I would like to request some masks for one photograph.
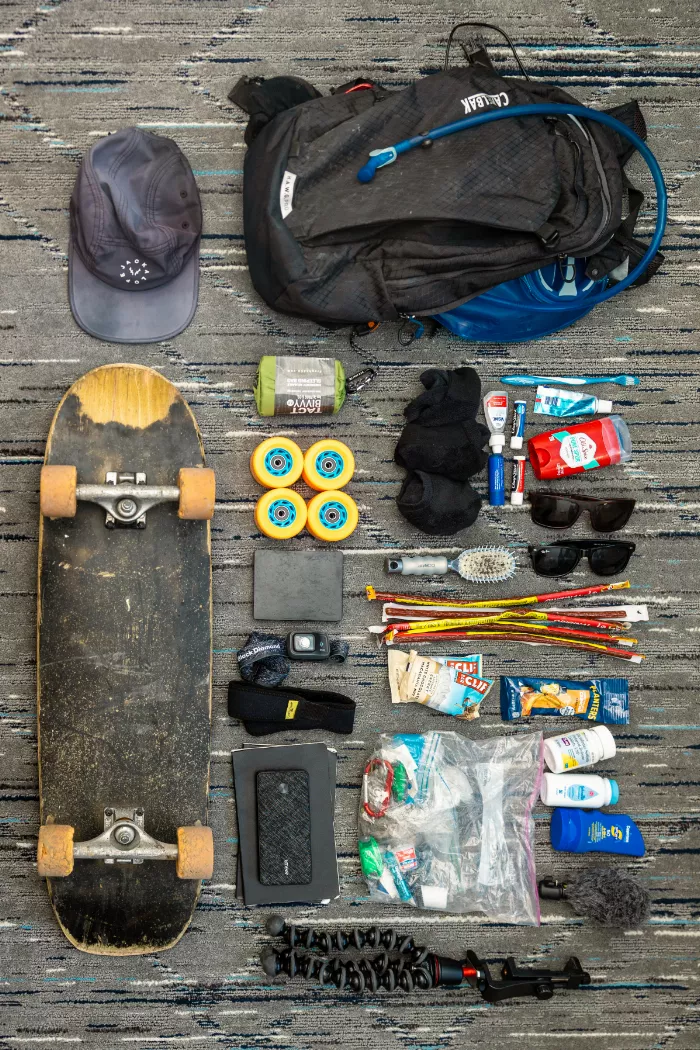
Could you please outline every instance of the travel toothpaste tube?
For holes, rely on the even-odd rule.
[[[613,408],[613,401],[566,390],[538,385],[533,413],[558,417],[567,417],[611,413]]]
[[[513,468],[511,486],[510,503],[514,506],[522,506],[524,498],[526,459],[526,456],[515,456],[513,462]]]
[[[403,876],[396,858],[394,854],[390,849],[386,849],[384,853],[384,860],[389,871],[393,879],[399,898],[406,903],[413,900],[410,889]]]
[[[631,439],[627,425],[618,414],[536,435],[528,441],[528,452],[533,471],[538,480],[547,480],[579,473],[589,470],[628,461],[632,454]]]
[[[512,450],[522,450],[523,444],[526,418],[527,402],[523,400],[516,400],[513,404],[513,413],[510,446]]]

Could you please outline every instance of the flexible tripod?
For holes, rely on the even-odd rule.
[[[441,986],[454,987],[465,981],[479,992],[486,1001],[495,1002],[519,996],[532,996],[541,1000],[552,998],[555,988],[576,989],[592,981],[576,957],[569,958],[562,970],[519,968],[510,956],[502,966],[500,979],[492,976],[487,964],[470,950],[463,962],[440,956],[416,944],[412,936],[405,936],[390,928],[380,930],[377,926],[362,930],[354,927],[351,931],[319,931],[287,924],[281,916],[273,915],[267,921],[266,928],[270,936],[283,938],[287,946],[280,951],[268,946],[261,954],[262,967],[269,976],[284,974],[290,977],[300,976],[323,986],[334,985],[339,991],[346,988],[359,995],[362,991],[428,989]],[[349,948],[362,952],[366,949],[382,949],[379,955],[362,954],[357,958],[342,958],[331,954],[345,951]]]

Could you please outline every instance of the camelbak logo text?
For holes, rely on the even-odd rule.
[[[491,105],[499,107],[507,106],[509,102],[509,98],[506,92],[501,92],[497,94],[491,94],[479,93],[460,99],[465,109],[465,115],[485,108]]]

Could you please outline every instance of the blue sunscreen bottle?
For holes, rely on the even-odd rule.
[[[638,827],[628,815],[616,813],[604,813],[597,810],[589,811],[578,809],[556,808],[552,815],[550,830],[551,845],[556,851],[579,853],[593,851],[620,854],[641,857],[645,852],[644,842]]]

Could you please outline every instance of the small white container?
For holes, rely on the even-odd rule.
[[[616,752],[615,740],[609,729],[601,725],[593,728],[578,730],[552,738],[546,739],[543,746],[544,760],[549,770],[557,774],[566,772],[570,770],[589,766],[614,756]]]
[[[566,774],[544,773],[540,795],[541,802],[546,806],[596,809],[602,806],[617,804],[619,797],[619,788],[616,781],[592,774]]]

